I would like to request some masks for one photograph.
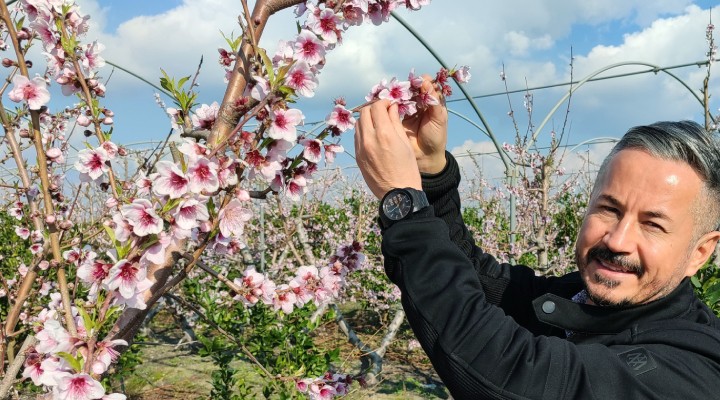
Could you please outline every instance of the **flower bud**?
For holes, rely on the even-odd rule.
[[[126,156],[128,154],[127,150],[123,147],[118,147],[118,155],[121,156]]]
[[[118,204],[118,200],[113,197],[109,197],[105,202],[105,206],[108,208],[115,208]]]
[[[54,224],[56,221],[56,216],[52,214],[50,214],[45,216],[45,222],[48,224]]]
[[[30,138],[30,133],[28,129],[21,129],[19,132],[19,136],[22,138]]]
[[[25,63],[27,68],[32,68],[33,64],[31,60],[26,60]]]
[[[69,220],[61,220],[59,224],[60,229],[65,230],[67,230],[73,227],[74,224]]]
[[[2,65],[7,68],[17,65],[15,61],[8,58],[3,58],[2,61]]]
[[[93,134],[94,133],[90,130],[84,130],[83,133],[85,137],[91,137]]]
[[[112,125],[113,123],[113,119],[110,117],[105,117],[102,122],[105,125]]]
[[[112,117],[114,116],[114,112],[109,109],[106,108],[102,111],[104,115],[108,117]]]

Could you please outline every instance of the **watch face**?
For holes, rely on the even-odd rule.
[[[395,192],[384,199],[382,207],[384,215],[393,220],[400,220],[409,214],[412,209],[412,201],[410,195],[404,192]]]

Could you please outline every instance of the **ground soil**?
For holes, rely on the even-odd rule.
[[[215,367],[210,360],[199,356],[196,348],[187,343],[182,343],[182,333],[171,325],[159,329],[156,323],[148,338],[138,342],[141,346],[140,356],[143,362],[135,367],[121,382],[116,382],[117,390],[125,393],[129,400],[174,400],[209,399],[211,388],[211,374]],[[384,359],[383,370],[376,383],[362,389],[356,383],[346,399],[378,399],[383,400],[406,399],[414,400],[425,399],[449,399],[449,395],[423,352],[418,349],[408,350],[408,340],[412,339],[412,333],[405,325],[398,337],[390,347]],[[328,322],[316,330],[318,344],[329,348],[340,347],[345,358],[342,368],[354,372],[359,370],[359,351],[349,344],[334,322]],[[371,347],[380,343],[383,323],[372,316],[361,312],[349,313],[348,319],[363,340]],[[245,379],[251,382],[261,379],[249,362],[242,360],[233,365]]]

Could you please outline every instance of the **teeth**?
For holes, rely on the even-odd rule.
[[[609,264],[606,263],[601,261],[601,265],[602,265],[606,268],[616,272],[625,272],[625,270],[621,267]]]

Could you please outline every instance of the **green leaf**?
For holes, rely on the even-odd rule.
[[[103,224],[101,224],[105,230],[109,237],[113,243],[116,242],[116,237],[113,229],[110,227]]]
[[[73,369],[77,372],[81,372],[82,370],[82,357],[80,354],[78,358],[76,358],[70,354],[65,352],[58,352],[57,355],[64,359],[64,360],[68,362]]]
[[[694,287],[696,288],[700,288],[702,285],[698,278],[696,276],[692,276],[691,279],[691,281]]]
[[[179,80],[177,85],[178,89],[182,88],[186,82],[190,79],[190,76],[185,76],[187,77],[184,77]]]
[[[93,318],[85,311],[84,307],[80,306],[76,307],[78,311],[81,315],[82,316],[85,328],[89,334],[90,335],[92,336],[94,334],[95,322]]]
[[[271,84],[270,86],[273,87],[275,82],[275,72],[273,68],[273,65],[266,53],[265,50],[255,45],[255,50],[258,55],[260,55],[268,75],[268,79]]]

